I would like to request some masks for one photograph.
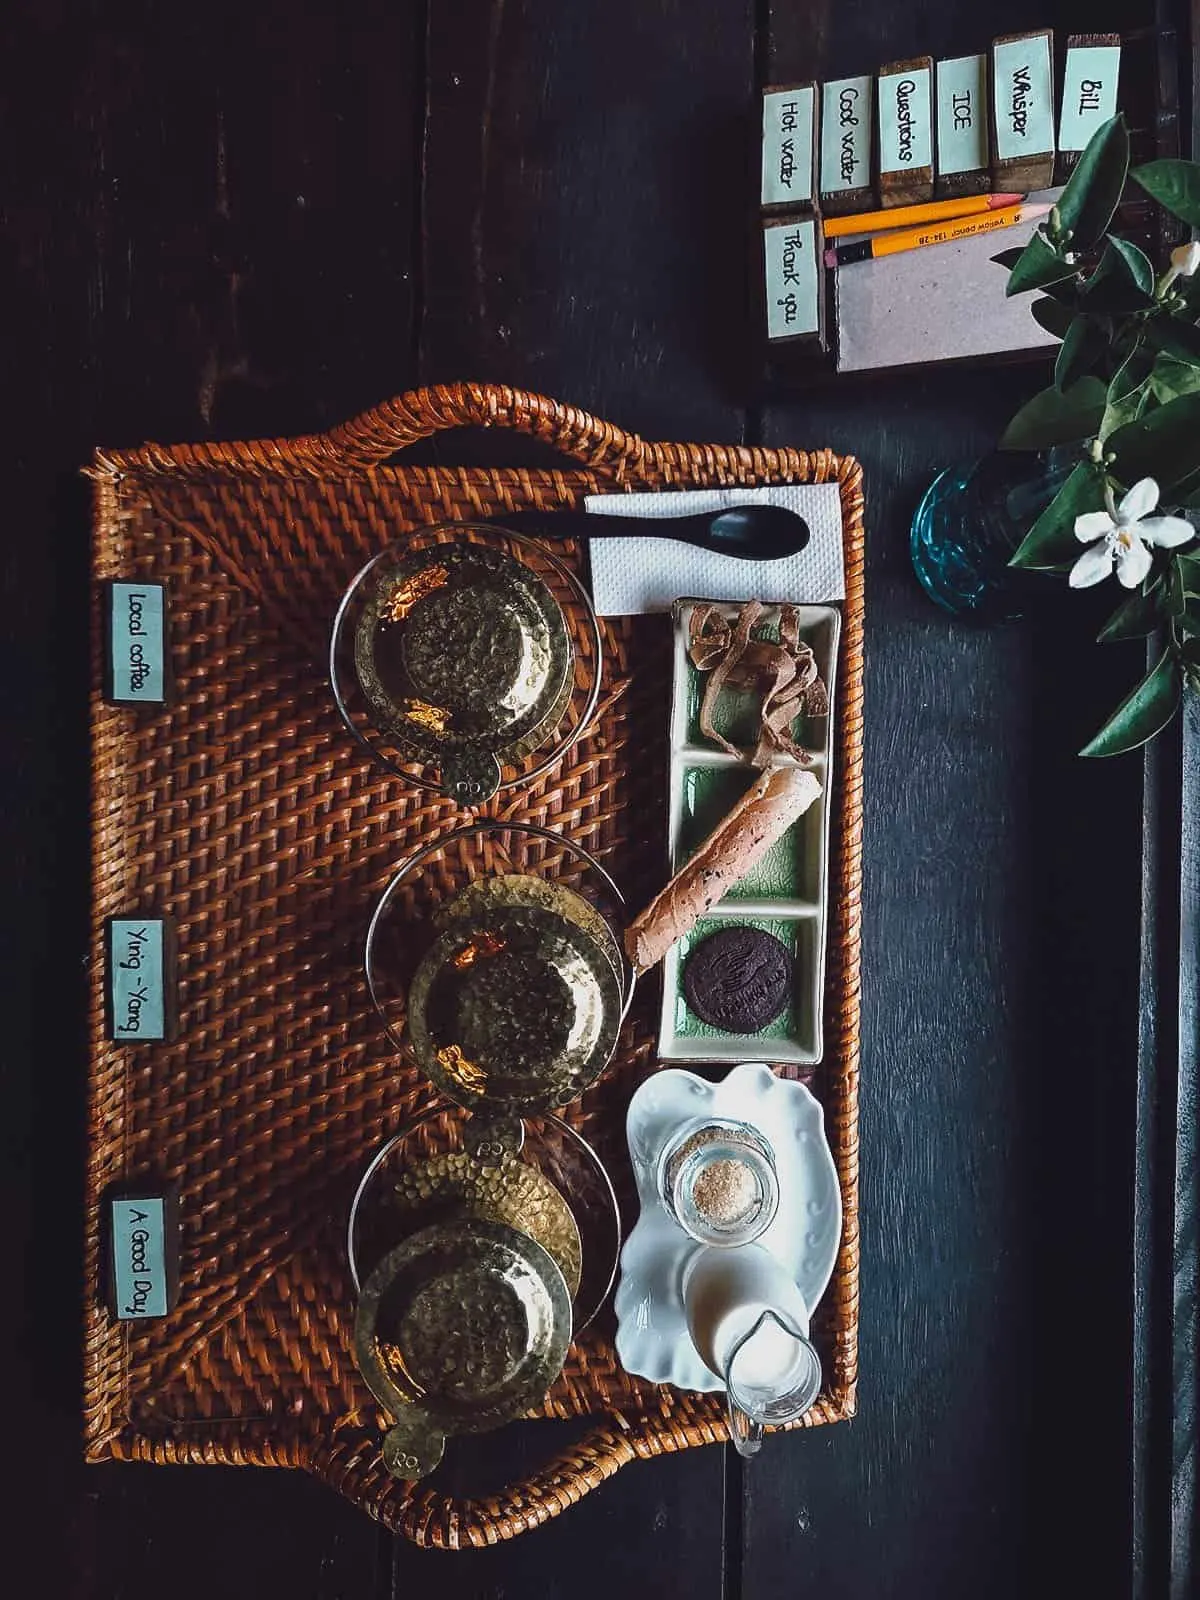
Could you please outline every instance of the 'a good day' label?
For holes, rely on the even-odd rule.
[[[142,1197],[130,1200],[111,1201],[111,1241],[113,1276],[113,1308],[118,1318],[129,1319],[166,1316],[169,1307],[165,1208],[162,1198]]]

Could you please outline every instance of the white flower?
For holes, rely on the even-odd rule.
[[[1177,276],[1192,277],[1200,267],[1200,241],[1191,241],[1175,247],[1172,251],[1170,258],[1171,265]]]
[[[1181,545],[1195,536],[1195,527],[1183,518],[1150,515],[1158,505],[1160,491],[1155,479],[1147,477],[1136,483],[1116,506],[1110,484],[1105,485],[1106,510],[1080,514],[1073,525],[1077,540],[1092,546],[1077,559],[1068,581],[1073,588],[1089,587],[1103,581],[1116,566],[1119,583],[1127,589],[1137,589],[1150,570],[1153,556],[1148,546],[1171,547]]]

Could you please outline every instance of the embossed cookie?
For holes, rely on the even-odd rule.
[[[708,935],[689,953],[684,972],[684,987],[688,1005],[703,1021],[726,1032],[749,1034],[759,1031],[781,1015],[790,998],[793,980],[793,959],[783,944],[769,933],[749,926],[737,925]]]

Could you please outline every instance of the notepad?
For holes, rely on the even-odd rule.
[[[1003,250],[1026,244],[1038,223],[1032,221],[1007,229],[855,264],[834,273],[834,307],[838,372],[865,371],[1026,352],[1057,346],[1057,340],[1036,322],[1030,310],[1033,294],[1005,298],[1005,270],[990,259]],[[1054,201],[1062,191],[1055,189],[1029,195],[1032,203]]]

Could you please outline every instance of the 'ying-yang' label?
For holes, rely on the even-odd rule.
[[[109,924],[108,972],[110,993],[111,1035],[118,1043],[162,1040],[167,1036],[166,961],[165,924],[161,918],[152,917],[112,918]]]

